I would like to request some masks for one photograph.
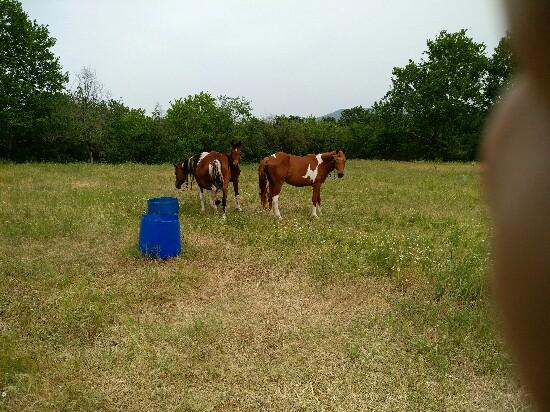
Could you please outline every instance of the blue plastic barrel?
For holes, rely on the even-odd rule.
[[[139,238],[139,249],[143,256],[161,259],[168,259],[179,255],[181,251],[180,230],[180,225],[177,212],[179,208],[177,198],[157,198],[148,200],[148,213],[143,215],[141,219]],[[153,213],[150,211],[157,212],[163,213]]]
[[[177,215],[179,210],[179,206],[177,198],[173,197],[159,197],[157,198],[152,198],[148,200],[148,213],[155,214],[173,214]]]

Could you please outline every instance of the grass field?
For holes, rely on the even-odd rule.
[[[149,197],[175,194],[172,166],[56,164],[0,165],[0,410],[339,410],[343,411],[522,410],[529,407],[494,329],[487,296],[488,228],[480,195],[477,165],[348,161],[345,179],[329,179],[322,188],[323,214],[317,221],[309,218],[311,190],[284,187],[280,199],[282,222],[260,210],[255,166],[244,166],[241,177],[243,213],[229,209],[227,221],[209,212],[201,214],[196,190],[179,192],[184,254],[165,263],[141,258],[136,250],[139,221]]]

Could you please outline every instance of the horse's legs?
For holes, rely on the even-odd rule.
[[[238,181],[238,175],[233,181],[234,192],[235,196],[235,206],[238,211],[242,211],[242,209],[239,202],[239,198]]]
[[[282,183],[274,183],[273,186],[273,190],[270,190],[270,197],[272,197],[272,201],[274,214],[277,218],[281,219],[282,218],[279,210],[279,195],[282,189]]]
[[[317,214],[320,215],[321,213],[321,200],[320,189],[321,185],[319,183],[319,189],[317,197],[317,206],[316,204]]]
[[[270,179],[268,186],[268,204],[269,210],[271,210],[273,205],[273,184]]]
[[[210,206],[215,210],[217,210],[216,201],[216,191],[211,189],[210,191],[209,189],[210,199]]]
[[[320,191],[320,187],[319,190],[317,202],[316,208],[317,210],[317,214],[320,215],[321,215],[321,202]]]
[[[223,219],[226,219],[226,207],[227,199],[228,187],[229,181],[228,183],[229,178],[228,177],[226,182],[225,179],[223,184],[222,191],[222,204],[223,216],[222,214]]]
[[[320,184],[316,184],[313,186],[312,203],[312,216],[314,217],[318,217],[317,213],[318,209],[320,212]]]
[[[204,201],[204,197],[203,190],[199,185],[198,188],[200,197],[201,207],[201,212],[204,212],[205,210]]]

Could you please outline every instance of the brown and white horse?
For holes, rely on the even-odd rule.
[[[299,187],[308,186],[313,186],[312,203],[312,216],[317,218],[321,211],[320,187],[330,173],[336,169],[339,178],[343,177],[346,160],[345,151],[342,149],[315,155],[297,156],[287,154],[281,151],[265,158],[260,162],[259,171],[259,184],[261,203],[264,208],[272,208],[276,217],[281,218],[279,207],[279,196],[284,183]]]
[[[217,193],[221,188],[222,192],[222,202],[223,216],[225,219],[225,215],[228,186],[231,181],[234,187],[236,210],[242,210],[239,201],[239,191],[238,187],[240,172],[241,142],[233,143],[230,154],[223,154],[215,151],[198,153],[180,164],[174,164],[176,180],[176,188],[180,189],[183,184],[187,182],[191,182],[191,187],[193,179],[197,182],[201,201],[201,211],[205,211],[203,190],[207,190],[210,194],[210,204],[212,208],[216,210],[220,201],[215,198]]]

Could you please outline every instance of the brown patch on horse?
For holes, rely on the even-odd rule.
[[[212,208],[216,208],[217,202],[215,199],[215,194],[218,190],[222,190],[222,203],[223,216],[225,216],[226,203],[227,199],[227,191],[231,176],[231,172],[228,159],[226,155],[218,152],[210,152],[197,163],[195,171],[195,179],[201,191],[206,190],[210,191],[210,204]]]
[[[279,195],[285,182],[295,187],[313,186],[312,203],[312,216],[317,217],[320,212],[320,187],[330,173],[336,169],[339,178],[344,176],[346,157],[343,148],[337,151],[322,153],[316,155],[296,156],[280,152],[265,158],[261,161],[258,169],[260,196],[261,203],[264,208],[273,207],[275,216],[281,217],[278,206]]]

